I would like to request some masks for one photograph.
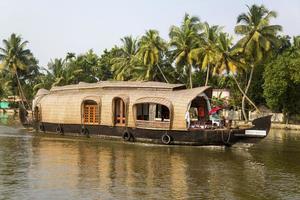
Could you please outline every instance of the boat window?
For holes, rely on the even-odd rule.
[[[156,104],[156,109],[155,120],[165,121],[169,121],[170,117],[170,113],[168,108],[165,106],[160,104]]]
[[[87,100],[88,101],[84,101],[83,110],[83,120],[84,124],[98,124],[99,122],[99,110],[98,105],[95,101]]]
[[[154,121],[160,121],[164,122],[165,121],[169,121],[170,117],[170,112],[168,108],[168,107],[165,106],[160,104],[148,103],[143,103],[139,104],[136,104],[136,118],[137,120]]]
[[[168,107],[165,106],[160,104],[156,104],[144,103],[142,104],[137,104],[136,107],[136,118],[137,120],[154,121],[169,121],[170,119],[170,113]]]
[[[146,128],[163,129],[165,130],[170,128],[170,113],[169,108],[163,105],[154,103],[138,103],[140,104],[135,104],[136,113],[136,127],[141,128]]]
[[[145,104],[137,104],[137,120],[149,120],[149,104],[147,103]]]

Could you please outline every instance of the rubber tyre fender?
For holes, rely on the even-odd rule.
[[[82,128],[80,134],[85,135],[89,135],[89,130],[86,128]]]
[[[59,124],[56,129],[56,133],[59,134],[63,134],[64,133],[63,129]]]
[[[162,143],[167,145],[171,143],[171,138],[172,140],[171,136],[167,135],[169,134],[165,134],[163,135],[162,135],[161,139]]]
[[[40,124],[39,126],[39,130],[43,132],[45,132],[45,128],[43,124]]]
[[[132,134],[128,131],[124,131],[122,135],[123,140],[125,141],[129,141],[133,138]]]

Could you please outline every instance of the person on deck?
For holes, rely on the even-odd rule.
[[[198,121],[202,121],[203,123],[205,116],[205,111],[204,107],[201,106],[197,108],[198,116]]]
[[[231,107],[228,113],[228,127],[229,129],[232,125],[232,122],[234,118],[234,112],[233,107]]]
[[[185,115],[185,119],[187,124],[187,128],[190,128],[190,114],[188,110]]]

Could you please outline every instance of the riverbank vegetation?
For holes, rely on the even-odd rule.
[[[26,46],[28,42],[22,39],[20,35],[12,34],[8,39],[4,39],[0,51],[1,68],[0,77],[1,81],[0,92],[0,98],[4,98],[10,95],[19,95],[27,99],[32,99],[37,90],[41,88],[49,89],[54,86],[59,86],[84,82],[90,83],[105,80],[131,80],[160,81],[170,83],[183,83],[189,88],[200,86],[209,85],[215,88],[226,88],[231,90],[231,98],[230,103],[234,106],[242,108],[244,118],[247,120],[247,110],[257,109],[258,105],[266,105],[275,112],[283,112],[288,119],[290,115],[300,114],[300,36],[291,37],[282,33],[282,26],[272,23],[272,19],[277,17],[276,12],[268,10],[265,6],[251,5],[237,17],[236,25],[234,29],[235,35],[228,34],[219,26],[200,21],[198,17],[185,14],[180,26],[172,25],[169,30],[169,38],[166,40],[162,38],[157,30],[148,30],[141,37],[126,36],[121,39],[122,44],[106,50],[99,55],[92,50],[82,54],[68,53],[65,57],[51,59],[47,66],[40,66],[37,60]]]

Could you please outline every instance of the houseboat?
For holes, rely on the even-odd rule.
[[[24,116],[24,111],[20,113],[20,119],[24,125],[32,125],[41,133],[48,132],[65,135],[77,135],[115,139],[119,139],[130,142],[146,142],[163,144],[190,145],[225,145],[229,146],[237,142],[254,142],[262,139],[267,136],[270,129],[271,121],[271,115],[256,119],[252,122],[252,126],[241,128],[225,128],[215,114],[212,115],[210,111],[212,110],[210,102],[212,91],[212,87],[199,87],[187,90],[183,84],[170,84],[158,82],[124,81],[103,81],[96,83],[81,83],[73,85],[54,87],[49,91],[41,88],[37,93],[32,104],[33,116],[30,120],[28,116]]]

